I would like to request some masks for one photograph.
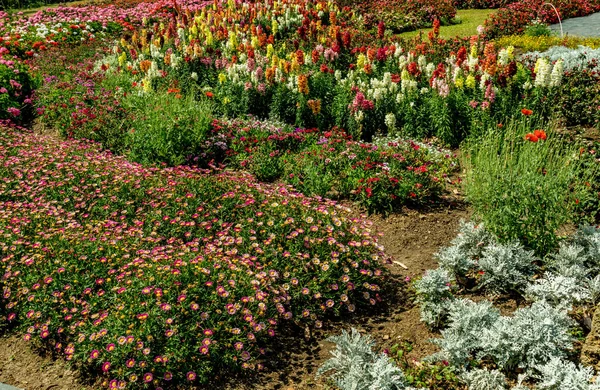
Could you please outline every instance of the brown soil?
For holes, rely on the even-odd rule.
[[[434,352],[436,348],[427,341],[434,336],[419,320],[419,310],[411,302],[411,297],[406,280],[421,276],[425,270],[437,267],[433,254],[448,243],[456,235],[460,219],[469,219],[471,212],[459,203],[423,211],[408,210],[386,217],[370,216],[376,229],[384,234],[381,241],[394,262],[388,267],[392,274],[393,288],[386,295],[387,302],[383,309],[352,319],[343,319],[307,337],[303,329],[288,329],[283,332],[279,345],[273,347],[265,363],[267,367],[266,372],[250,377],[235,377],[225,374],[226,381],[215,378],[215,382],[204,388],[237,390],[248,389],[278,389],[291,390],[326,389],[330,388],[325,382],[314,380],[318,368],[330,355],[332,344],[324,340],[330,335],[340,333],[341,329],[357,328],[362,333],[368,333],[376,339],[379,348],[388,348],[405,341],[412,343],[413,349],[408,359],[419,359]],[[89,385],[64,361],[41,355],[17,336],[0,337],[0,381],[27,390],[82,390],[99,389],[100,385]]]

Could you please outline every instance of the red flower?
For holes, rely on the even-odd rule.
[[[533,142],[538,142],[538,140],[539,140],[537,136],[531,133],[529,133],[525,136],[525,140],[527,140]]]
[[[366,188],[365,191],[367,195],[367,196],[369,199],[372,195],[372,189],[370,188]]]
[[[213,98],[213,93],[209,91],[204,94],[209,98]]]
[[[534,136],[542,140],[546,140],[547,139],[547,135],[544,130],[539,129],[537,130],[535,130],[533,134],[534,134]]]
[[[526,116],[529,116],[533,114],[533,111],[529,109],[525,108],[523,108],[522,110],[521,108],[521,113]]]

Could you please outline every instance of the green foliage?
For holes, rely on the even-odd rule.
[[[485,224],[488,229],[502,240],[518,240],[542,256],[558,246],[558,229],[575,219],[576,210],[580,201],[592,196],[586,184],[597,167],[588,167],[582,164],[578,145],[561,139],[557,133],[549,131],[546,140],[528,141],[523,138],[528,127],[522,122],[512,122],[505,132],[492,130],[481,139],[474,140],[467,145],[463,156],[463,163],[467,173],[465,183],[467,198],[473,206],[477,215]]]
[[[206,161],[210,156],[205,149],[205,143],[210,139],[212,127],[212,105],[205,100],[198,102],[189,97],[183,98],[178,97],[174,94],[154,93],[140,96],[130,95],[123,102],[129,112],[135,113],[130,123],[131,129],[127,134],[127,148],[130,156],[135,162],[150,163],[164,162],[171,166],[187,163],[206,165]]]
[[[552,35],[552,31],[549,27],[548,24],[536,21],[525,27],[524,34],[525,36],[534,37],[547,37]]]
[[[432,390],[460,390],[464,389],[462,382],[457,376],[454,368],[446,363],[433,364],[428,362],[420,362],[417,366],[408,358],[408,354],[414,349],[412,343],[406,341],[402,343],[393,345],[390,349],[389,354],[405,373],[407,383],[418,388],[426,388]]]

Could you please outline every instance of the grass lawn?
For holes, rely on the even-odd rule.
[[[482,25],[489,15],[495,11],[492,9],[469,9],[465,10],[458,10],[455,19],[461,21],[461,23],[449,26],[442,26],[440,29],[440,36],[446,38],[458,36],[468,36],[476,34],[477,26]],[[409,38],[418,35],[421,30],[425,34],[431,29],[423,29],[400,34],[401,37]]]

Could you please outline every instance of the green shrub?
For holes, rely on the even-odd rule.
[[[487,228],[502,240],[519,240],[541,256],[558,245],[558,230],[566,224],[573,221],[580,201],[593,195],[585,183],[589,181],[597,167],[583,164],[580,158],[579,146],[561,139],[558,133],[548,132],[546,140],[536,137],[537,142],[525,140],[524,136],[533,140],[532,134],[525,135],[526,122],[512,122],[505,132],[493,130],[481,139],[472,141],[466,146],[463,161],[466,172],[465,186],[467,198],[472,204],[478,217],[484,221]]]
[[[127,147],[129,151],[129,155],[135,162],[150,163],[164,162],[172,166],[193,162],[200,163],[199,159],[210,159],[210,154],[205,153],[205,143],[209,142],[211,134],[212,112],[211,104],[205,100],[199,102],[190,97],[181,97],[176,90],[171,93],[151,93],[138,96],[130,95],[123,103],[134,116],[131,122],[131,128],[127,135]]]

